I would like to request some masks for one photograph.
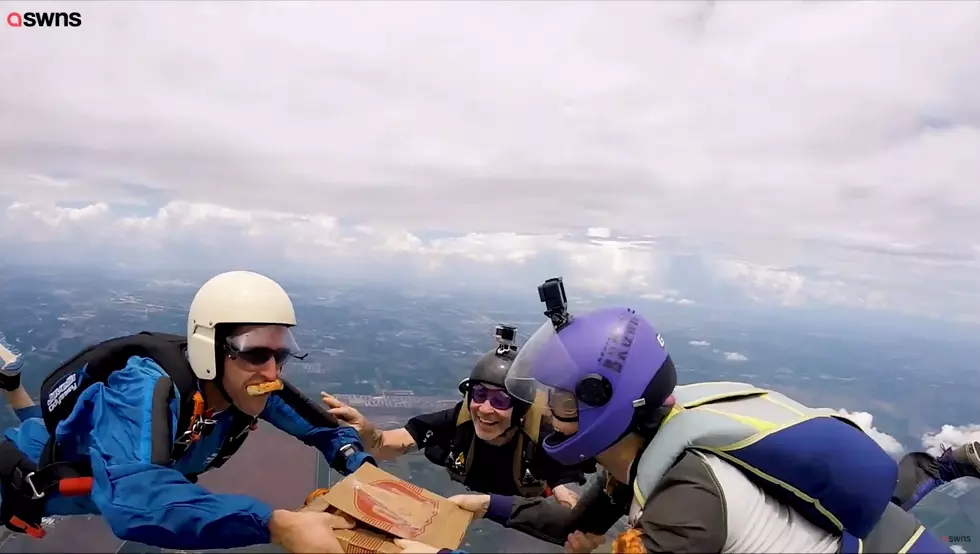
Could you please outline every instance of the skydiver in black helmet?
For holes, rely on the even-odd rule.
[[[458,385],[463,398],[454,408],[414,416],[401,428],[384,431],[378,429],[357,410],[326,393],[320,395],[334,416],[346,421],[358,430],[366,447],[379,460],[389,460],[420,448],[432,463],[446,467],[451,478],[471,490],[483,493],[530,497],[555,495],[556,500],[572,508],[579,498],[567,485],[571,483],[585,484],[585,471],[579,466],[566,467],[557,463],[537,446],[538,438],[551,432],[550,424],[541,420],[541,412],[510,394],[504,389],[504,379],[517,353],[515,327],[498,324],[495,334],[497,346],[479,358],[468,377]]]

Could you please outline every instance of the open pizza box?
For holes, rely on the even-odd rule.
[[[460,545],[473,516],[472,512],[460,508],[446,499],[401,479],[370,464],[365,464],[321,495],[316,497],[304,507],[303,511],[328,511],[355,521],[356,527],[350,530],[336,530],[336,536],[347,554],[385,553],[396,554],[402,550],[392,542],[393,538],[409,539],[425,543],[437,548],[457,549]]]

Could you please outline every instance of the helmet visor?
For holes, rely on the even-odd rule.
[[[520,349],[505,378],[505,387],[510,394],[526,402],[536,404],[551,411],[560,418],[572,419],[581,411],[595,408],[577,400],[575,392],[578,384],[584,375],[583,368],[573,358],[552,323],[548,321],[538,328],[525,345]]]
[[[291,358],[300,359],[304,357],[289,327],[281,325],[263,325],[261,326],[248,326],[237,334],[227,339],[227,345],[238,358],[257,366],[264,364],[270,357],[274,358],[277,366],[281,366]]]

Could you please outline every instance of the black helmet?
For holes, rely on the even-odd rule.
[[[459,391],[464,394],[474,382],[482,382],[504,388],[505,384],[505,378],[510,367],[516,357],[516,348],[505,349],[498,347],[488,352],[479,359],[471,371],[470,375],[459,384]]]
[[[505,325],[497,325],[494,334],[498,346],[481,357],[474,366],[468,378],[463,380],[458,387],[459,391],[464,394],[468,393],[472,385],[478,382],[482,382],[506,389],[505,379],[512,364],[516,358],[518,349],[516,345],[517,327]],[[531,405],[510,393],[513,407],[512,425],[518,424]],[[526,398],[533,398],[533,394],[521,395]],[[532,383],[527,384],[533,388]]]

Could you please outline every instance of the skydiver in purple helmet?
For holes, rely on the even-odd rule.
[[[569,314],[562,280],[556,277],[538,288],[548,319],[519,352],[504,381],[510,394],[531,402],[540,402],[552,416],[554,433],[543,439],[542,446],[558,463],[577,464],[594,458],[601,470],[586,487],[573,510],[552,501],[494,495],[460,495],[450,499],[481,516],[532,535],[566,538],[582,552],[600,546],[602,537],[621,516],[628,516],[629,528],[615,539],[612,552],[806,552],[843,554],[853,552],[951,552],[912,515],[890,502],[898,473],[897,463],[855,423],[833,410],[809,408],[777,392],[735,382],[710,382],[676,386],[676,371],[662,336],[645,317],[628,308],[607,308],[576,315]],[[398,541],[406,552],[437,552],[426,544]]]

